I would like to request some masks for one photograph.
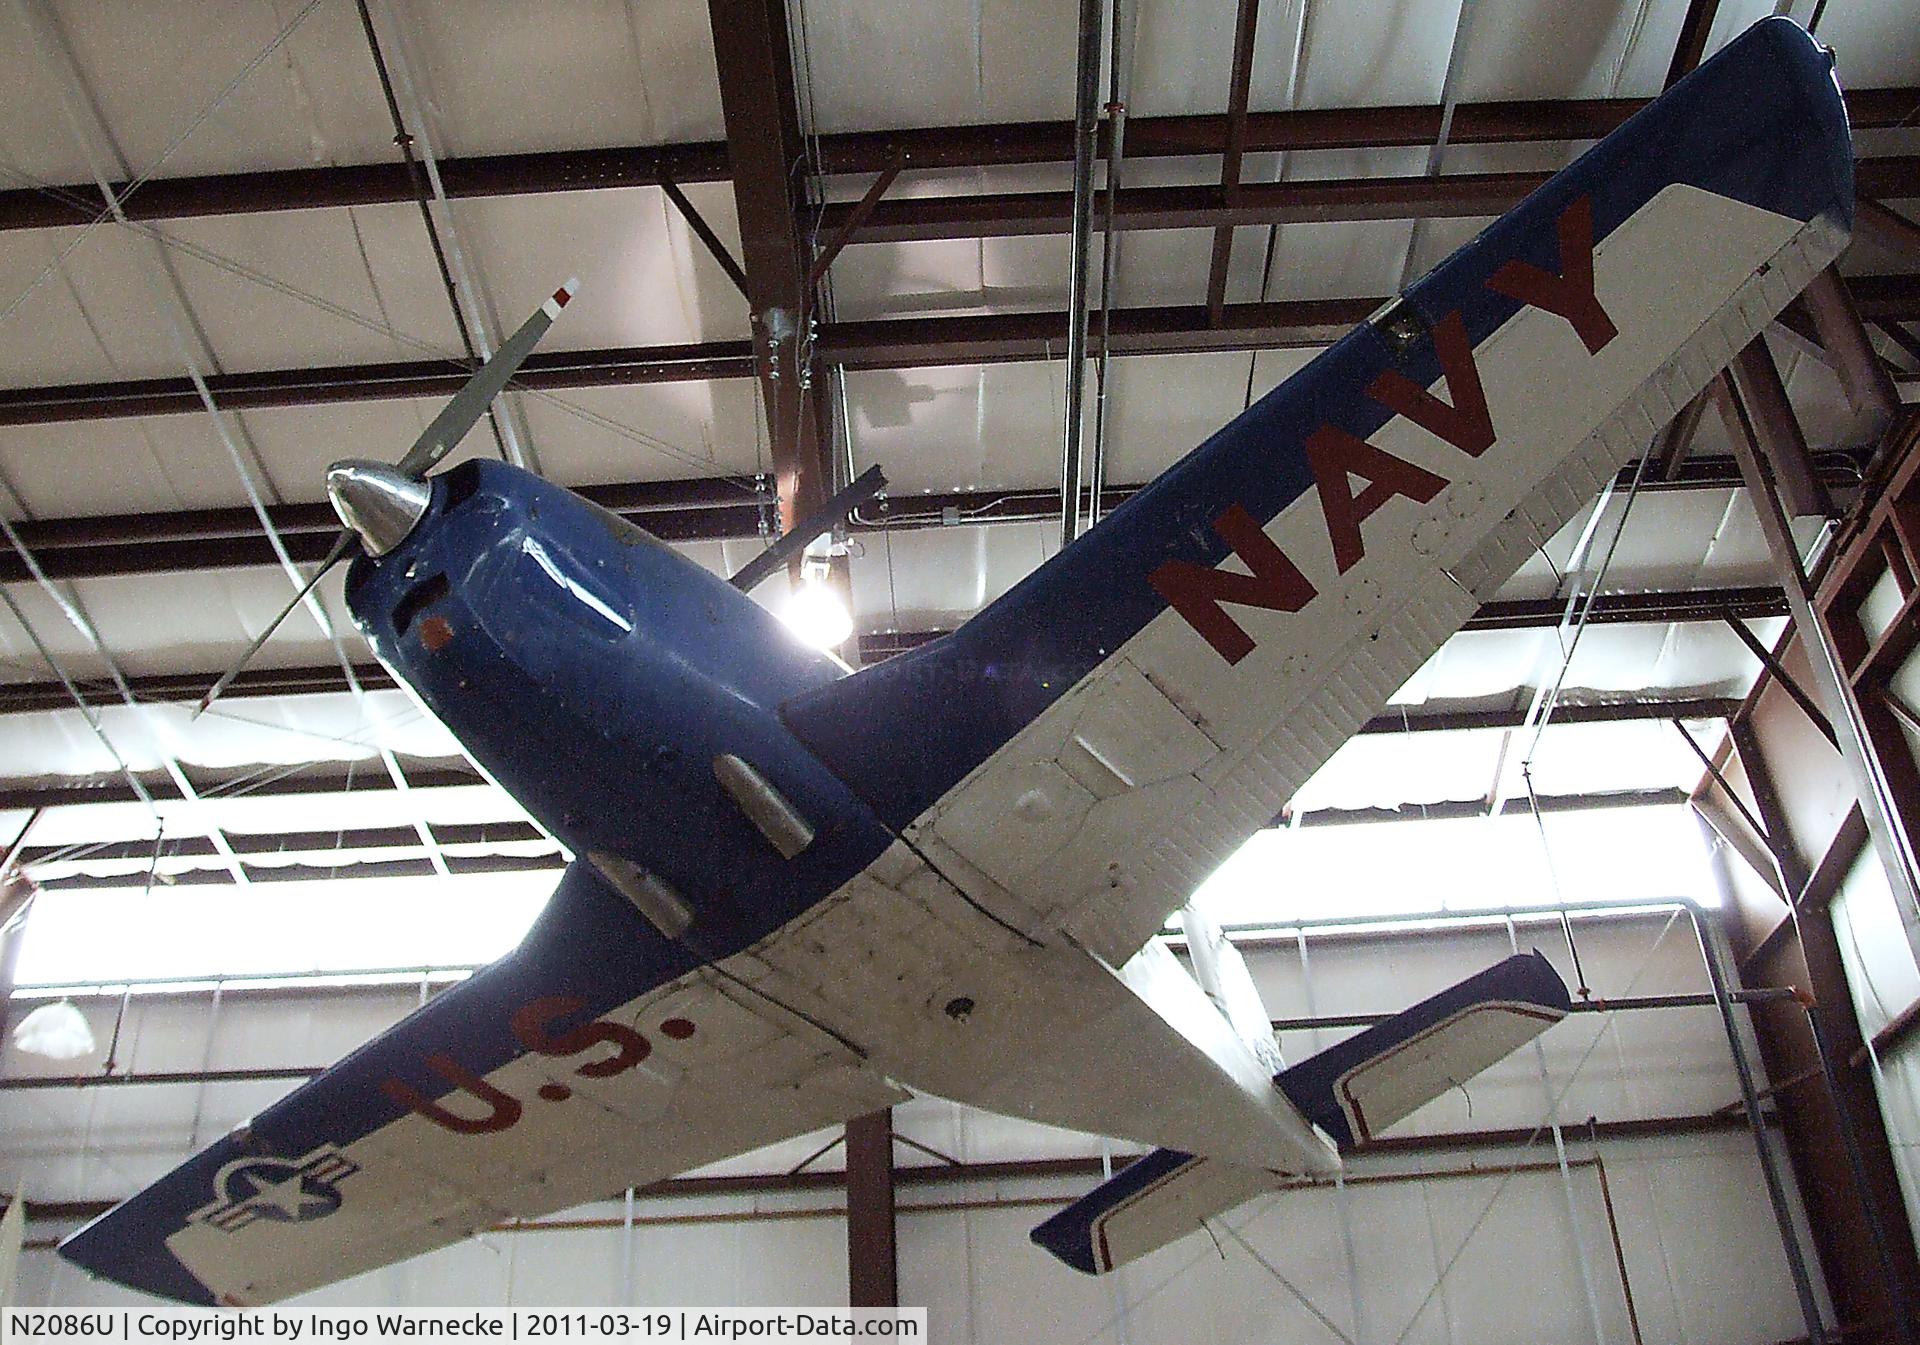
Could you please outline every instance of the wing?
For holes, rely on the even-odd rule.
[[[274,1300],[449,1243],[508,1217],[538,1215],[655,1180],[899,1101],[904,1097],[833,1039],[712,976],[682,944],[667,940],[583,865],[574,863],[519,949],[435,999],[379,1038],[62,1244],[61,1253],[87,1269],[133,1287],[188,1302],[248,1304]]]
[[[795,732],[921,853],[1007,920],[1043,938],[1061,930],[1117,966],[1295,791],[1479,605],[1843,249],[1853,216],[1850,144],[1829,55],[1788,21],[1761,22],[1394,302],[1267,396],[952,636],[790,701],[783,712]]]

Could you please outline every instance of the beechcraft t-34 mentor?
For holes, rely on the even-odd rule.
[[[1211,870],[1260,827],[1519,565],[1745,347],[1849,240],[1853,197],[1849,133],[1829,54],[1785,19],[1760,23],[951,636],[852,675],[799,645],[751,599],[626,522],[523,470],[478,460],[428,478],[558,313],[563,289],[501,350],[398,465],[336,464],[328,488],[360,551],[346,579],[349,608],[378,655],[575,857],[523,944],[63,1243],[64,1256],[120,1283],[190,1303],[272,1301],[450,1243],[507,1217],[539,1216],[928,1093],[981,1108],[1159,1147],[1034,1230],[1034,1240],[1081,1271],[1109,1271],[1294,1175],[1336,1172],[1345,1152],[1533,1037],[1567,1011],[1566,989],[1539,955],[1515,957],[1307,1061],[1285,1066],[1245,968],[1203,920],[1191,921],[1192,974],[1154,936]]]

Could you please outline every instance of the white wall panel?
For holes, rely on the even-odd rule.
[[[1723,1036],[1711,1008],[1581,1015],[1546,1036],[1547,1085],[1530,1050],[1419,1112],[1397,1134],[1535,1127],[1547,1114],[1549,1093],[1565,1092],[1572,1209],[1545,1132],[1529,1146],[1360,1157],[1349,1188],[1279,1192],[1230,1216],[1259,1254],[1343,1331],[1351,1332],[1356,1295],[1367,1341],[1469,1342],[1588,1340],[1592,1333],[1577,1260],[1584,1253],[1608,1340],[1626,1340],[1624,1300],[1592,1155],[1604,1156],[1635,1297],[1648,1340],[1739,1343],[1794,1334],[1794,1303],[1751,1145],[1740,1131],[1587,1144],[1579,1121],[1704,1114],[1735,1097]],[[902,1301],[928,1305],[936,1341],[1231,1342],[1332,1339],[1296,1297],[1232,1239],[1194,1235],[1101,1282],[1078,1275],[1031,1247],[1029,1228],[1092,1183],[1090,1177],[1012,1177],[961,1183],[902,1180],[899,1237]],[[776,1304],[844,1302],[847,1256],[840,1193],[830,1189],[638,1200],[630,1233],[617,1200],[571,1211],[562,1230],[500,1232],[315,1293],[314,1303],[497,1304]],[[47,1201],[120,1197],[290,1087],[287,1082],[0,1091],[0,1187]],[[216,1015],[206,995],[135,995],[128,1003],[116,1059],[132,1071],[312,1064],[332,1059],[414,1006],[418,988],[392,985],[348,991],[228,991]],[[1252,971],[1275,1016],[1394,1010],[1508,954],[1504,926],[1311,938],[1306,969],[1289,941],[1250,948]],[[1699,991],[1706,985],[1688,927],[1654,915],[1575,923],[1586,979],[1603,996]],[[945,1157],[975,1163],[1129,1152],[1125,1146],[919,1098],[896,1110],[897,1132]],[[87,1281],[44,1249],[28,1251],[20,1291],[30,1304],[133,1301],[110,1286]],[[707,1169],[734,1175],[791,1171],[835,1137],[827,1131]],[[1558,922],[1530,922],[1516,931],[1522,948],[1538,945],[1572,979]],[[121,1001],[108,996],[83,1002],[105,1051]],[[0,1078],[74,1070],[0,1054]],[[900,1164],[937,1165],[941,1159],[901,1145]],[[1304,1030],[1285,1040],[1294,1060],[1315,1046]],[[836,1148],[810,1164],[831,1171],[844,1161]],[[1351,1269],[1342,1235],[1342,1203],[1355,1248]],[[62,1231],[36,1222],[35,1239]]]

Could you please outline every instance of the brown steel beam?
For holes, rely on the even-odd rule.
[[[724,181],[731,172],[725,143],[702,142],[676,145],[611,147],[440,159],[436,165],[448,197],[463,199]],[[128,194],[126,184],[112,184],[129,218],[137,222],[292,210],[412,203],[415,195],[404,164],[380,163],[154,179]],[[896,152],[905,151],[917,169],[943,169],[1067,162],[1072,158],[1072,124],[1061,120],[836,134],[822,137],[820,171],[833,175],[878,173]],[[1250,113],[1247,124],[1246,152],[1340,150],[1432,144],[1439,132],[1441,108],[1435,105]],[[1606,135],[1647,101],[1625,99],[1508,101],[1460,105],[1448,135],[1452,144],[1583,141]],[[82,225],[101,214],[95,183],[0,191],[0,230]],[[1226,116],[1129,117],[1128,158],[1218,155],[1226,142]],[[1920,99],[1920,88],[1847,90],[1849,120],[1856,130],[1896,125]]]
[[[1230,193],[1216,186],[1175,186],[1122,189],[1114,205],[1114,228],[1121,230],[1204,228],[1299,222],[1321,223],[1411,219],[1493,218],[1512,208],[1552,176],[1542,171],[1337,179],[1242,185]],[[848,235],[853,243],[923,241],[1066,233],[1071,225],[1071,192],[992,193],[906,198],[880,204]],[[1863,196],[1899,198],[1920,195],[1920,155],[1863,160],[1856,165],[1856,186]],[[852,208],[844,203],[828,203],[818,213],[822,229],[843,229]],[[1095,210],[1104,210],[1104,194],[1097,194]]]
[[[1633,623],[1720,622],[1731,612],[1747,619],[1787,615],[1784,593],[1776,586],[1697,589],[1689,591],[1601,594],[1587,606],[1587,623],[1597,625]],[[1557,626],[1565,617],[1565,601],[1557,598],[1487,602],[1466,622],[1465,630],[1509,630]]]
[[[1681,474],[1702,418],[1710,400],[1710,393],[1704,391],[1689,401],[1661,433],[1650,452],[1653,461],[1649,465],[1658,478],[1669,481],[1677,479]]]
[[[1904,351],[1916,364],[1920,366],[1920,338],[1908,331],[1901,323],[1888,321],[1879,321],[1874,324],[1891,340]]]
[[[817,287],[855,230],[865,221],[906,164],[905,155],[896,156],[876,178],[854,207],[844,222],[842,230],[823,242],[811,262],[804,280],[804,288],[809,294]]]
[[[1690,0],[1676,43],[1676,48],[1663,87],[1670,88],[1699,65],[1705,54],[1705,48],[1719,8],[1719,0]]]
[[[1727,698],[1640,699],[1591,703],[1557,703],[1551,723],[1557,725],[1628,722],[1725,719],[1737,709],[1740,702]],[[1410,710],[1403,713],[1390,711],[1364,723],[1359,732],[1365,734],[1392,734],[1410,732],[1461,731],[1522,728],[1528,724],[1524,707],[1475,710]]]
[[[899,1186],[918,1186],[1070,1179],[1081,1179],[1104,1174],[1105,1159],[1089,1156],[960,1163],[930,1163],[899,1167],[896,1171]],[[814,1169],[792,1172],[670,1178],[636,1190],[643,1197],[771,1195],[833,1190],[845,1181],[841,1172]],[[1746,1124],[1742,1115],[1715,1113],[1588,1121],[1577,1133],[1593,1141],[1628,1141],[1741,1131]],[[1377,1138],[1360,1148],[1360,1154],[1405,1155],[1482,1148],[1529,1148],[1538,1142],[1543,1131],[1538,1128],[1491,1129]],[[98,1217],[118,1203],[111,1200],[29,1201],[27,1216],[33,1222],[79,1223]],[[1113,1169],[1121,1169],[1141,1155],[1127,1154],[1112,1158]],[[536,1222],[505,1227],[539,1227]]]
[[[409,398],[448,398],[467,382],[471,372],[453,360],[418,360],[206,375],[207,390],[225,411]],[[520,368],[513,387],[547,391],[751,376],[754,365],[748,341],[717,341],[705,343],[536,353]],[[154,378],[0,390],[0,425],[26,425],[121,417],[199,413],[205,408],[191,379]]]
[[[1067,323],[1065,312],[839,322],[821,328],[812,348],[819,360],[853,370],[940,367],[1063,357]],[[1109,347],[1118,355],[1143,355],[1322,347],[1334,343],[1381,305],[1382,297],[1228,304],[1216,325],[1203,305],[1128,309],[1113,312]],[[223,408],[242,410],[451,395],[467,376],[451,361],[413,361],[213,375],[208,388]],[[536,391],[753,376],[756,367],[749,342],[723,341],[688,345],[579,350],[534,355],[515,384]],[[0,390],[0,426],[58,423],[101,418],[197,413],[205,409],[193,384],[185,378],[159,378]],[[1849,277],[1845,287],[1859,315],[1881,323],[1920,320],[1920,277],[1901,274]]]
[[[250,509],[220,508],[125,515],[87,516],[21,522],[17,526],[26,545],[50,576],[60,580],[270,566],[277,559]],[[763,484],[746,478],[708,478],[579,486],[582,496],[643,526],[655,536],[674,543],[760,537],[773,497]],[[973,525],[1034,521],[1060,513],[1058,490],[1014,489],[895,496],[876,510],[857,512],[848,525],[856,532],[946,525],[946,520]],[[271,505],[268,513],[295,563],[319,561],[337,537],[338,522],[326,504]],[[1729,488],[1740,484],[1731,460],[1708,458],[1684,462],[1674,476],[1645,482],[1642,489]],[[1843,452],[1816,454],[1817,480],[1825,487],[1844,490],[1858,484],[1861,464]],[[19,557],[0,553],[0,584],[29,578]],[[1103,509],[1115,508],[1140,487],[1126,484],[1103,492]],[[262,694],[272,694],[271,674],[262,674]]]
[[[1751,416],[1762,449],[1771,462],[1783,500],[1793,517],[1833,517],[1834,503],[1820,483],[1812,465],[1810,450],[1781,376],[1764,339],[1756,338],[1738,354],[1727,372]],[[1728,379],[1716,379],[1711,386],[1719,396],[1729,387]]]
[[[1877,200],[1863,198],[1857,201],[1855,221],[1857,234],[1871,238],[1886,247],[1920,258],[1920,224],[1893,210]]]
[[[1883,274],[1879,275],[1844,277],[1844,291],[1851,300],[1861,318],[1868,321],[1912,321],[1920,318],[1920,274]]]
[[[822,330],[818,347],[822,359],[852,370],[949,366],[1063,358],[1069,317],[1063,312],[838,322]],[[1203,305],[1113,310],[1108,345],[1116,356],[1278,348],[1316,348],[1334,343],[1376,309],[1382,300],[1363,298],[1228,305],[1218,326],[1210,323]]]
[[[848,1303],[850,1307],[897,1307],[898,1302],[893,1135],[890,1110],[884,1109],[849,1120],[845,1128],[845,1178],[847,1209],[848,1273]]]
[[[51,578],[72,579],[274,565],[278,558],[251,508],[231,507],[144,514],[88,516],[22,522],[16,525],[24,544]],[[661,539],[681,542],[759,536],[763,513],[773,505],[770,492],[752,478],[720,478],[578,486],[583,497],[639,524]],[[326,504],[269,505],[268,514],[295,563],[318,561],[329,552],[340,530],[337,518]],[[9,552],[0,555],[0,583],[23,582],[30,578],[23,559]]]
[[[1231,195],[1215,185],[1126,188],[1119,193],[1114,210],[1114,228],[1125,231],[1309,222],[1341,222],[1417,218],[1475,218],[1499,216],[1545,182],[1550,173],[1461,173],[1439,177],[1382,177],[1243,184]],[[903,198],[880,204],[850,236],[853,243],[900,242],[1062,234],[1071,226],[1071,192],[1041,191]],[[829,203],[818,212],[822,229],[840,228],[851,208],[841,203]],[[1095,212],[1104,210],[1104,192],[1096,193]]]
[[[663,192],[674,206],[716,263],[743,297],[751,301],[746,278],[739,265],[716,232],[673,180],[668,178],[659,183]]]
[[[1872,315],[1835,268],[1829,267],[1816,276],[1803,295],[1804,303],[1853,409],[1876,419],[1882,428],[1893,419],[1901,404],[1890,377],[1865,330],[1862,319]],[[1920,278],[1907,277],[1909,283],[1920,287]]]

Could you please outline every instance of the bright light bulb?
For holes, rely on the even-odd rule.
[[[852,635],[853,623],[845,603],[834,589],[821,579],[808,575],[791,595],[781,615],[788,627],[807,645],[822,650],[831,650],[844,643]]]

